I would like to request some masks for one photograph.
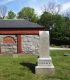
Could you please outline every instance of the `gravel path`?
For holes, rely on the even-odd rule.
[[[50,47],[50,50],[70,50],[70,48],[58,48]]]

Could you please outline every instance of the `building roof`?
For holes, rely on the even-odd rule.
[[[43,28],[43,26],[39,25],[39,24],[28,21],[22,20],[0,20],[0,29],[3,28]]]

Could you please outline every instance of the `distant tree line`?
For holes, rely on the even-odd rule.
[[[44,26],[45,28],[45,30],[49,30],[50,32],[50,40],[51,44],[60,45],[70,45],[70,9],[68,9],[65,13],[61,15],[60,13],[61,9],[61,5],[53,3],[54,2],[50,2],[47,7],[46,9],[46,6],[44,6],[42,15],[40,16],[39,16],[36,14],[34,9],[29,7],[25,7],[21,9],[23,10],[20,10],[16,15],[15,12],[11,11],[8,11],[8,15],[5,15],[7,11],[6,7],[4,6],[0,7],[0,18],[2,19],[6,19],[4,18],[9,19],[22,19],[29,20],[29,21],[37,23]]]
[[[54,14],[54,15],[48,12],[44,12],[41,16],[39,20],[39,24],[44,25],[45,26],[45,30],[49,30],[50,32],[50,40],[51,44],[60,45],[70,45],[70,21],[69,17],[65,17],[61,15],[57,14]]]

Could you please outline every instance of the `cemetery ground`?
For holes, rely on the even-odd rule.
[[[70,56],[64,56],[64,54],[70,54],[70,50],[65,50],[59,51],[61,50],[54,50],[56,51],[51,51],[51,55],[53,62],[53,63],[55,67],[55,74],[51,75],[52,74],[48,75],[44,75],[46,76],[40,75],[36,75],[35,72],[35,68],[37,60],[37,57],[39,57],[32,54],[27,54],[21,55],[21,54],[17,56],[12,57],[11,55],[0,55],[0,80],[70,80]]]

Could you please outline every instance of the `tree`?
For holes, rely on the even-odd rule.
[[[45,11],[40,17],[39,24],[40,24],[46,27],[45,28],[45,29],[50,30],[50,28],[53,24],[53,15],[50,13]]]
[[[69,42],[70,39],[70,30],[69,29],[70,28],[70,21],[68,21],[67,20],[65,21],[65,17],[61,15],[58,14],[55,14],[56,15],[53,14],[48,12],[45,12],[41,16],[39,21],[39,24],[43,25],[43,26],[45,26],[45,29],[49,30],[50,31],[50,39],[53,44],[53,41],[54,41],[54,44],[66,44],[66,41]],[[58,42],[59,41],[59,43]],[[67,21],[67,22],[66,21]],[[67,25],[68,25],[68,26]]]
[[[49,30],[53,28],[56,20],[55,18],[57,18],[55,16],[59,15],[61,9],[61,5],[59,4],[54,3],[56,2],[50,2],[50,0],[46,8],[45,4],[43,10],[43,14],[42,14],[40,19],[39,22],[41,24],[44,26],[45,26],[45,28],[49,29]]]
[[[69,18],[70,20],[70,8],[69,8],[65,11],[64,16]]]
[[[38,18],[35,13],[34,9],[29,7],[24,7],[18,14],[18,18],[21,19],[26,19],[33,22],[37,22]]]
[[[51,1],[50,3],[50,0],[47,6],[44,5],[43,12],[46,12],[44,11],[54,14],[59,14],[61,10],[61,5],[56,3],[57,2],[52,1],[54,2]]]
[[[59,4],[55,4],[54,2],[50,2],[52,3],[49,3],[47,7],[45,5],[43,10],[44,12],[43,13],[40,17],[39,24],[43,25],[44,27],[45,25],[45,31],[46,29],[50,31],[50,37],[51,43],[61,45],[67,44],[65,45],[70,44],[70,10],[67,10],[69,11],[65,14],[68,16],[64,17],[64,16],[59,14],[61,9],[61,5]]]
[[[7,7],[3,5],[4,6],[0,6],[0,18],[3,19],[5,18],[7,10]]]
[[[7,18],[9,19],[13,19],[17,16],[16,15],[13,11],[9,11],[8,14]]]
[[[51,35],[50,33],[51,39],[51,40],[54,44],[58,44],[58,45],[60,44],[65,45],[63,44],[68,44],[70,40],[70,31],[69,26],[70,28],[69,24],[70,26],[70,20],[69,22],[67,21],[68,19],[63,16],[59,15],[54,15],[54,26],[55,26],[51,31]]]

